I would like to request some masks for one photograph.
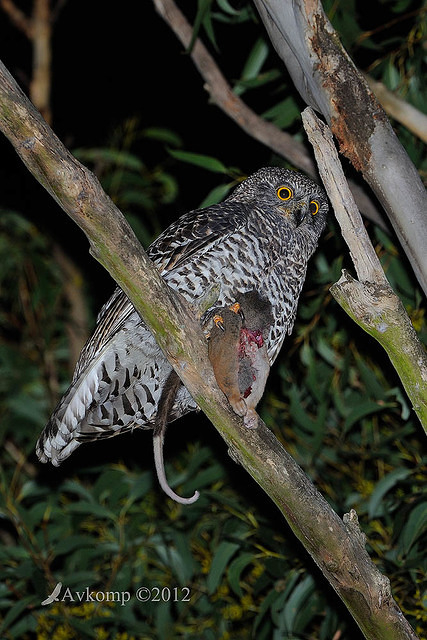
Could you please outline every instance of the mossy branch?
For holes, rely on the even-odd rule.
[[[205,339],[196,319],[161,278],[121,214],[102,189],[97,179],[68,152],[20,90],[4,66],[0,62],[0,128],[9,139],[27,167],[64,210],[82,229],[88,237],[92,254],[100,261],[126,293],[155,336],[157,341],[196,401],[216,427],[230,448],[234,459],[239,461],[276,504],[296,534],[347,606],[368,639],[389,640],[416,639],[415,635],[392,597],[389,582],[372,563],[364,547],[364,539],[357,525],[357,517],[354,510],[341,520],[295,462],[261,421],[257,429],[248,430],[232,411],[216,384],[208,358]]]
[[[399,298],[389,284],[364,226],[362,219],[346,182],[329,127],[319,119],[311,108],[306,108],[303,114],[304,127],[313,146],[322,179],[334,209],[345,240],[348,246],[359,280],[355,280],[348,272],[344,271],[340,280],[331,287],[331,293],[352,319],[383,346],[397,372],[417,414],[427,433],[427,355]]]

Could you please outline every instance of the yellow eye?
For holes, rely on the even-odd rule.
[[[319,205],[317,201],[314,200],[309,203],[309,211],[313,214],[311,215],[316,215],[319,209]]]
[[[291,188],[284,186],[280,186],[277,191],[277,195],[281,200],[286,201],[292,198],[293,196],[293,192]]]

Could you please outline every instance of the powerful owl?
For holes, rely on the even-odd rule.
[[[148,254],[169,286],[190,302],[200,299],[215,283],[220,283],[220,294],[214,306],[229,306],[235,302],[240,294],[254,290],[271,304],[272,323],[266,341],[268,355],[271,365],[275,359],[286,335],[292,331],[299,297],[306,273],[307,263],[314,251],[325,225],[328,205],[324,190],[305,175],[294,171],[272,167],[260,169],[237,186],[230,196],[221,203],[186,213],[164,231],[148,249]],[[99,312],[94,333],[82,350],[70,385],[37,442],[37,454],[40,460],[58,466],[82,443],[112,436],[140,427],[144,429],[153,428],[163,386],[171,371],[171,367],[146,325],[121,289],[117,287],[112,296]],[[185,387],[181,385],[169,416],[170,422],[198,407]]]

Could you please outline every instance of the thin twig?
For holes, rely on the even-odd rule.
[[[250,136],[263,144],[298,168],[305,172],[313,178],[318,179],[317,168],[306,148],[303,144],[287,133],[259,116],[247,106],[245,102],[235,94],[213,58],[199,37],[195,39],[190,56],[205,82],[205,87],[214,103],[229,117]],[[193,28],[176,5],[173,0],[153,0],[156,10],[175,34],[187,50],[193,40]],[[377,208],[359,185],[351,182],[351,189],[361,211],[371,220],[383,229],[388,228]]]
[[[31,18],[28,17],[22,10],[18,8],[12,0],[0,0],[0,5],[4,11],[9,17],[12,23],[30,39],[32,38],[33,27]]]
[[[219,107],[247,133],[270,148],[281,156],[286,158],[297,167],[312,176],[316,174],[316,169],[314,164],[303,144],[297,141],[289,134],[280,130],[274,125],[256,115],[233,91],[213,58],[201,40],[197,37],[189,55],[206,83],[205,87],[214,103]],[[172,0],[153,0],[156,9],[175,34],[186,49],[190,46],[193,36],[193,29],[183,14]]]

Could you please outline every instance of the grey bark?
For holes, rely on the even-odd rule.
[[[204,86],[213,102],[244,131],[299,169],[310,175],[313,179],[318,180],[317,168],[305,145],[286,132],[259,116],[236,94],[228,83],[212,56],[204,45],[200,38],[196,38],[191,49],[190,56],[205,82]],[[186,49],[190,47],[193,40],[193,28],[173,0],[152,0],[158,13],[169,26]],[[350,188],[360,209],[366,217],[388,232],[390,227],[384,220],[376,204],[359,185],[354,182],[349,182]]]
[[[314,113],[311,108],[306,108],[303,114],[303,122],[310,141],[313,146],[321,177],[328,193],[344,238],[349,248],[351,257],[359,280],[355,280],[345,270],[340,280],[331,287],[330,292],[353,320],[380,343],[386,351],[401,380],[424,429],[427,434],[427,355],[412,325],[406,310],[388,282],[379,259],[372,245],[359,212],[346,182],[330,130]]]
[[[274,47],[286,66],[299,92],[308,105],[322,113],[339,143],[340,150],[362,174],[384,208],[407,255],[422,288],[427,294],[427,199],[424,187],[416,169],[395,134],[385,113],[363,78],[340,43],[339,38],[326,16],[319,0],[254,0]]]
[[[389,582],[372,563],[365,548],[365,539],[358,526],[356,514],[353,510],[342,519],[335,513],[296,463],[261,421],[257,429],[247,429],[232,411],[216,384],[207,354],[207,346],[195,313],[183,306],[180,300],[161,278],[118,209],[103,191],[97,179],[68,152],[18,87],[4,66],[0,62],[0,128],[10,141],[26,166],[63,209],[81,228],[88,238],[92,253],[105,267],[124,290],[155,336],[158,343],[195,400],[213,423],[233,452],[233,459],[240,462],[278,507],[299,539],[306,548],[344,602],[369,640],[415,640],[416,636],[392,596]]]

